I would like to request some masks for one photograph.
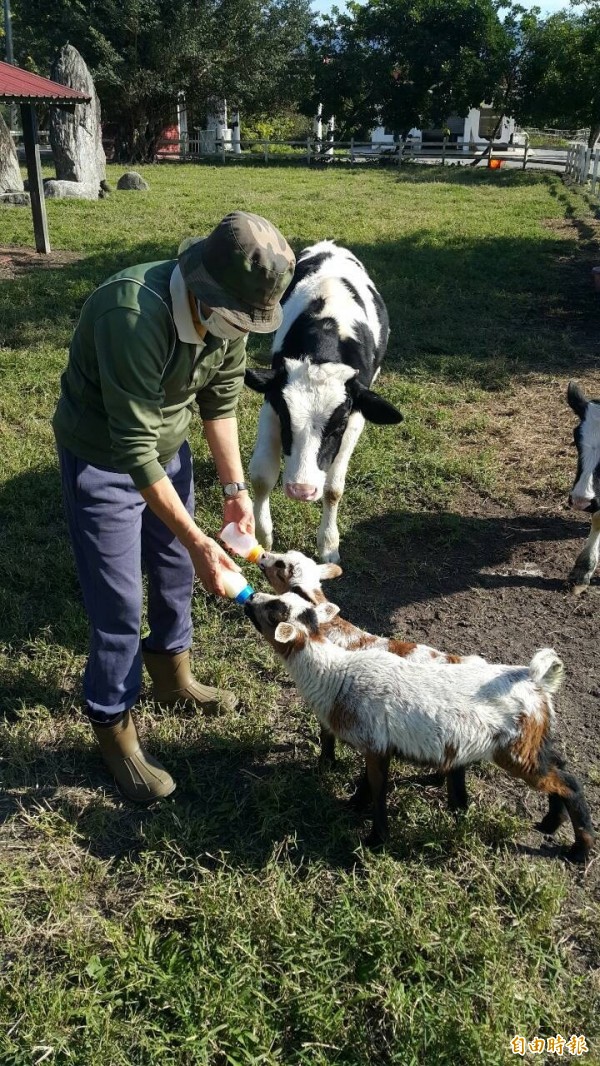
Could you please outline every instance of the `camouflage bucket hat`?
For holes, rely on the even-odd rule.
[[[282,319],[280,301],[293,276],[295,260],[292,250],[278,229],[261,216],[237,210],[226,216],[207,237],[189,240],[182,243],[178,259],[184,281],[194,296],[241,328],[258,333],[269,333],[277,329]]]

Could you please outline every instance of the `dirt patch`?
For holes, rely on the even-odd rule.
[[[33,270],[54,269],[78,261],[84,257],[81,253],[61,250],[53,251],[46,255],[37,252],[33,249],[10,245],[0,245],[0,280],[7,280],[21,276]]]

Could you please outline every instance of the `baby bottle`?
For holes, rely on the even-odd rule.
[[[260,545],[254,535],[247,533],[241,533],[236,522],[231,522],[221,531],[220,538],[226,546],[238,555],[250,562],[254,563],[258,562],[259,558],[265,553],[265,549]]]
[[[247,582],[243,574],[239,572],[221,569],[221,577],[226,595],[236,603],[243,604],[254,594],[254,589]]]

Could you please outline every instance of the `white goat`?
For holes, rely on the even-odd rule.
[[[257,593],[244,607],[249,618],[283,660],[300,693],[329,732],[365,755],[365,772],[352,802],[359,809],[374,800],[374,822],[366,844],[379,847],[387,837],[386,787],[391,755],[451,773],[479,761],[492,761],[533,788],[549,795],[549,810],[538,827],[545,833],[554,833],[568,813],[576,839],[568,854],[571,861],[586,861],[594,838],[588,807],[578,780],[564,769],[564,761],[550,744],[554,715],[552,699],[563,677],[563,665],[553,649],[538,650],[528,666],[495,665],[479,659],[452,664],[438,660],[416,663],[376,647],[357,654],[332,644],[324,635],[321,627],[339,613],[336,605],[326,602],[313,607],[293,592],[279,597]],[[456,796],[456,806],[465,806],[466,794]]]
[[[315,605],[327,602],[321,582],[339,577],[344,571],[336,564],[319,564],[298,551],[291,550],[285,553],[265,552],[261,557],[259,565],[274,591],[279,594],[293,592]],[[361,652],[367,649],[380,648],[412,661],[429,662],[436,659],[449,663],[459,663],[467,660],[456,654],[446,653],[425,644],[374,635],[337,615],[321,626],[321,631],[327,640],[349,651]],[[322,768],[335,762],[335,738],[322,724],[320,740],[321,747],[319,763]],[[453,775],[446,775],[449,802],[451,806],[456,806],[456,792],[464,790],[464,784],[459,781],[464,772],[458,771]],[[468,661],[479,660],[479,656],[470,656]],[[433,783],[440,775],[434,775],[429,779]]]

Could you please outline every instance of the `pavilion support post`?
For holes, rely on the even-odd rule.
[[[41,170],[39,147],[37,135],[37,120],[33,104],[23,103],[21,107],[22,126],[32,212],[36,251],[47,254],[51,251],[49,239],[43,186]]]

